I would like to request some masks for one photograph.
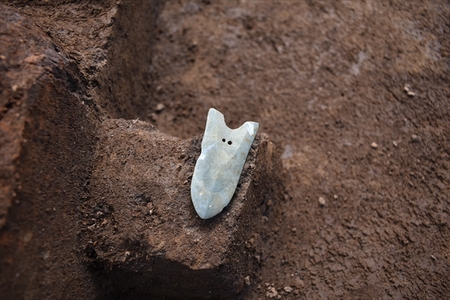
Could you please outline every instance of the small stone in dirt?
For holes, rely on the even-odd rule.
[[[285,292],[287,293],[291,293],[293,290],[293,288],[289,286],[285,286],[284,289]]]
[[[23,240],[26,244],[27,243],[32,239],[33,235],[33,233],[31,232],[27,232],[24,236]]]
[[[165,106],[163,103],[159,103],[158,105],[157,103],[156,110],[155,108],[156,112],[162,112],[160,111],[164,110]]]
[[[412,134],[411,136],[411,140],[414,142],[420,142],[421,139],[420,136],[416,135],[417,134]]]
[[[393,141],[393,143],[394,147],[398,147],[398,142],[397,141]]]
[[[255,255],[254,257],[258,263],[261,263],[261,256],[259,255]]]
[[[246,285],[249,286],[251,284],[250,277],[251,276],[246,276],[244,279]]]
[[[404,89],[404,90],[407,94],[408,96],[413,97],[416,95],[413,91],[412,93],[411,86],[409,84],[405,84]]]
[[[122,262],[126,261],[127,257],[130,256],[130,252],[129,251],[125,251],[124,254],[122,261],[124,261]]]
[[[377,149],[378,147],[378,146],[376,142],[372,142],[371,146],[373,149]]]
[[[267,289],[266,296],[269,298],[275,298],[279,295],[277,291],[273,286],[269,286]]]
[[[324,206],[326,203],[326,199],[323,197],[319,197],[319,204],[320,206]]]

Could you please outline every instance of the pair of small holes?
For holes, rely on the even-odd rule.
[[[232,143],[232,141],[228,141],[228,145],[231,145]],[[222,142],[226,142],[226,139],[222,139]]]

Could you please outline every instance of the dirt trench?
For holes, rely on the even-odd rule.
[[[253,256],[259,267],[244,280],[245,286],[237,297],[245,299],[444,299],[450,294],[450,8],[448,1],[142,1],[105,1],[94,4],[84,1],[31,2],[19,1],[8,4],[15,18],[6,20],[1,30],[20,19],[20,28],[14,32],[18,39],[6,40],[7,34],[2,35],[2,45],[19,45],[1,56],[2,72],[13,70],[26,57],[24,73],[31,77],[21,86],[14,81],[22,78],[10,74],[2,78],[1,127],[0,147],[4,156],[0,210],[2,252],[0,290],[17,299],[54,298],[91,299],[109,294],[101,284],[93,284],[91,270],[80,262],[79,236],[85,220],[83,202],[88,197],[99,124],[110,118],[139,119],[154,125],[162,132],[181,139],[189,139],[202,133],[208,109],[212,106],[223,112],[232,129],[249,120],[258,121],[274,143],[283,168],[279,175],[286,192],[267,202],[278,212],[261,229],[261,240],[254,245]],[[34,52],[19,42],[33,40]]]

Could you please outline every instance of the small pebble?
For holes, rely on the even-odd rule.
[[[404,89],[404,90],[407,94],[408,96],[413,97],[416,95],[411,89],[411,86],[409,84],[405,84]]]
[[[320,206],[324,206],[326,203],[326,201],[324,197],[319,197],[319,204]]]
[[[291,293],[293,290],[293,288],[289,286],[285,286],[284,289],[285,292],[287,293]]]
[[[245,280],[245,283],[248,287],[251,283],[250,278],[250,276],[247,276],[243,279]]]
[[[420,142],[421,138],[417,135],[416,134],[412,134],[411,137],[412,141],[415,142]]]
[[[164,110],[165,106],[163,103],[159,103],[156,107],[156,112],[162,112],[160,111]]]
[[[266,297],[270,298],[274,298],[279,299],[278,296],[280,296],[277,291],[273,286],[269,286],[267,289],[266,293]]]
[[[397,141],[393,141],[393,145],[396,147],[398,147],[398,142]]]
[[[372,142],[371,146],[373,149],[377,149],[378,147],[378,146],[376,142]]]

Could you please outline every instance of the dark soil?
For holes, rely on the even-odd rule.
[[[70,3],[58,6],[61,12],[56,16],[46,6],[18,5],[16,9],[31,19],[63,50],[71,65],[78,68],[81,85],[86,86],[86,107],[98,120],[110,117],[142,120],[154,124],[161,132],[183,139],[189,139],[203,132],[208,109],[213,106],[224,114],[229,126],[234,128],[249,120],[260,122],[260,128],[275,144],[284,169],[279,174],[287,193],[273,196],[277,213],[263,228],[262,242],[255,249],[261,269],[248,277],[240,299],[446,299],[450,293],[450,6],[447,0],[283,1],[166,1],[164,5],[156,5],[147,23],[128,21],[145,19],[138,7],[129,4],[115,20],[124,26],[107,41],[103,40],[115,23],[107,21],[116,13],[113,3],[105,0],[94,5]],[[77,275],[76,287],[68,283],[79,269],[71,269],[76,256],[74,252],[66,270],[57,259],[39,263],[49,277],[64,268],[64,287],[48,278],[46,285],[35,283],[33,291],[27,290],[30,299],[45,287],[48,299],[55,295],[76,299],[77,291],[85,289],[79,298],[93,297],[87,287],[89,275]],[[42,233],[42,239],[69,234],[51,254],[62,258],[63,249],[74,249],[79,228],[71,226],[80,212],[71,212],[67,218],[57,215],[55,224],[66,224],[53,234]],[[15,237],[7,223],[0,241],[0,246],[8,245]],[[29,228],[47,222],[35,211],[27,222]],[[135,33],[148,25],[157,26],[142,36]],[[128,53],[127,41],[143,40]],[[105,64],[107,69],[100,77],[94,76]],[[57,205],[59,198],[55,196],[47,209]],[[40,254],[48,258],[47,248],[38,248]],[[84,158],[82,166],[89,165],[90,153]],[[17,207],[9,211],[11,215],[21,210]],[[29,281],[38,282],[37,272]],[[92,136],[83,148],[91,147]],[[62,179],[58,188],[65,193]],[[14,285],[13,289],[18,292],[23,286]],[[110,50],[93,52],[96,47]],[[63,109],[77,110],[68,104]],[[65,26],[73,31],[58,30]],[[25,263],[33,264],[31,256]],[[65,166],[69,173],[72,166]]]

